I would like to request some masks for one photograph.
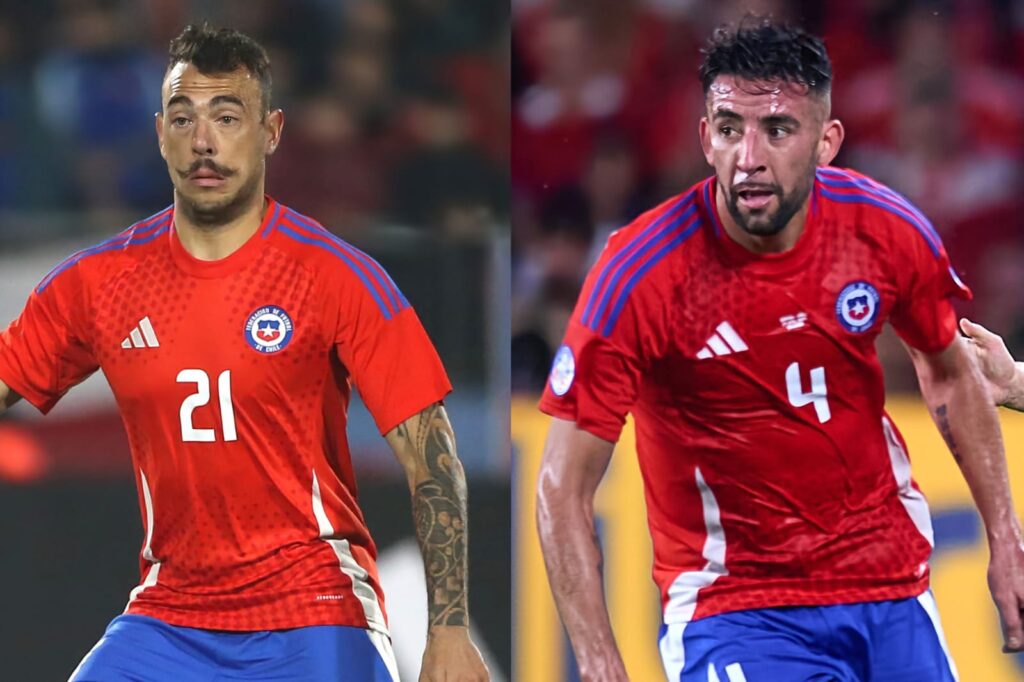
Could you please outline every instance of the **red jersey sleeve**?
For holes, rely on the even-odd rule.
[[[953,340],[957,332],[957,317],[952,305],[952,297],[970,300],[972,293],[955,272],[939,237],[928,223],[928,231],[920,233],[905,233],[905,239],[896,239],[896,253],[900,256],[896,266],[899,275],[899,293],[890,318],[893,327],[907,344],[923,352],[932,353],[945,349]]]
[[[405,420],[446,396],[451,390],[451,385],[438,355],[415,312],[381,266],[364,254],[360,254],[366,266],[341,283],[334,343],[339,358],[349,371],[364,403],[374,419],[381,434],[385,434]]]
[[[84,291],[81,285],[77,268],[73,265],[62,272],[59,268],[49,275],[31,294],[22,312],[0,335],[0,379],[45,414],[49,411],[70,388],[84,380],[99,367],[88,342],[89,335],[83,332]]]
[[[658,293],[659,269],[648,271],[642,279],[632,280],[635,271],[630,269],[630,244],[638,226],[646,222],[642,217],[637,223],[613,235],[601,256],[588,275],[561,345],[557,351],[539,407],[546,414],[577,423],[578,427],[609,442],[617,442],[629,412],[637,399],[641,377],[658,352],[667,325],[663,317],[668,311]]]

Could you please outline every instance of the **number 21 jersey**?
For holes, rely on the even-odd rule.
[[[438,357],[410,304],[379,264],[306,217],[268,198],[262,225],[246,243],[224,260],[200,261],[190,255],[177,238],[172,207],[59,264],[32,293],[21,316],[0,334],[0,379],[45,413],[68,389],[101,367],[122,412],[135,471],[145,536],[140,563],[143,582],[131,592],[127,613],[153,616],[175,625],[224,630],[271,630],[322,624],[350,625],[388,631],[375,562],[376,550],[360,511],[345,430],[351,383],[355,384],[382,434],[446,395],[451,387]]]
[[[887,320],[907,344],[928,353],[944,350],[956,335],[956,320],[949,298],[971,295],[952,270],[938,235],[920,212],[892,190],[852,171],[818,168],[804,231],[792,250],[760,256],[743,249],[724,232],[714,206],[714,177],[647,213],[613,235],[586,282],[541,402],[541,409],[612,443],[618,439],[626,414],[632,411],[654,554],[654,578],[661,591],[665,623],[684,622],[723,612],[776,606],[833,604],[910,597],[926,590],[932,535],[926,501],[912,480],[904,441],[884,410],[884,382],[873,343]]]

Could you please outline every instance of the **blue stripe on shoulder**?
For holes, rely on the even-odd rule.
[[[388,273],[378,262],[368,255],[315,223],[311,219],[288,208],[287,215],[298,226],[321,237],[326,238],[364,265],[371,275],[388,297],[396,314],[410,305]]]
[[[282,221],[277,227],[277,231],[301,243],[311,245],[325,250],[342,260],[360,279],[371,294],[386,320],[390,320],[392,316],[391,310],[385,302],[376,288],[372,284],[365,274],[347,254],[336,247],[333,243],[299,233],[286,225]]]
[[[852,195],[843,195],[833,192],[823,191],[824,196],[842,203],[865,203],[877,206],[908,221],[922,236],[935,256],[939,256],[942,243],[941,238],[928,219],[904,197],[890,189],[875,185],[838,171],[838,177],[833,177],[819,170],[818,177],[823,186],[835,189],[844,188],[859,189],[862,193],[862,201],[855,201]]]
[[[626,282],[619,294],[615,303],[600,333],[604,336],[608,336],[613,330],[618,318],[628,299],[631,291],[649,269],[663,259],[666,255],[693,235],[701,223],[699,216],[693,218],[688,225],[660,248],[649,255],[644,262],[632,275]],[[681,218],[673,223],[677,227],[682,222]],[[665,231],[670,235],[670,231]]]
[[[172,221],[169,208],[145,220],[140,221],[119,234],[105,240],[94,246],[78,251],[66,259],[47,274],[35,289],[35,294],[41,294],[58,276],[83,259],[102,253],[119,249],[146,244],[163,234],[167,232]]]
[[[666,230],[670,230],[678,219],[682,219],[696,211],[696,205],[693,201],[696,193],[695,188],[671,206],[631,240],[605,264],[589,297],[580,322],[597,332],[599,320],[623,270],[622,261],[628,258],[631,252],[639,248],[640,253],[653,241],[657,241]],[[676,216],[687,204],[691,204],[683,215],[672,221],[668,226],[662,227],[664,222]]]

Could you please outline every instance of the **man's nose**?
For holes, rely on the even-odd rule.
[[[765,153],[763,136],[757,131],[748,131],[741,140],[738,147],[737,169],[749,175],[765,169]]]
[[[211,124],[200,117],[197,119],[193,128],[192,147],[194,153],[201,156],[211,156],[216,153]]]

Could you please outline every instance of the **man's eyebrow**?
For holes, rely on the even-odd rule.
[[[738,121],[742,121],[743,117],[734,111],[720,108],[714,111],[712,118],[715,119],[725,119]]]
[[[223,104],[233,104],[245,109],[245,104],[242,99],[234,95],[218,95],[210,99],[209,103],[211,107],[217,106]],[[192,108],[194,104],[188,96],[183,94],[179,94],[170,98],[167,103],[167,108],[179,104]]]
[[[223,104],[235,104],[245,110],[245,104],[242,99],[234,95],[217,95],[210,100],[210,105],[211,107]]]
[[[759,119],[764,126],[784,126],[792,128],[796,128],[800,127],[800,121],[793,116],[782,114],[776,114],[774,115],[766,116]]]

